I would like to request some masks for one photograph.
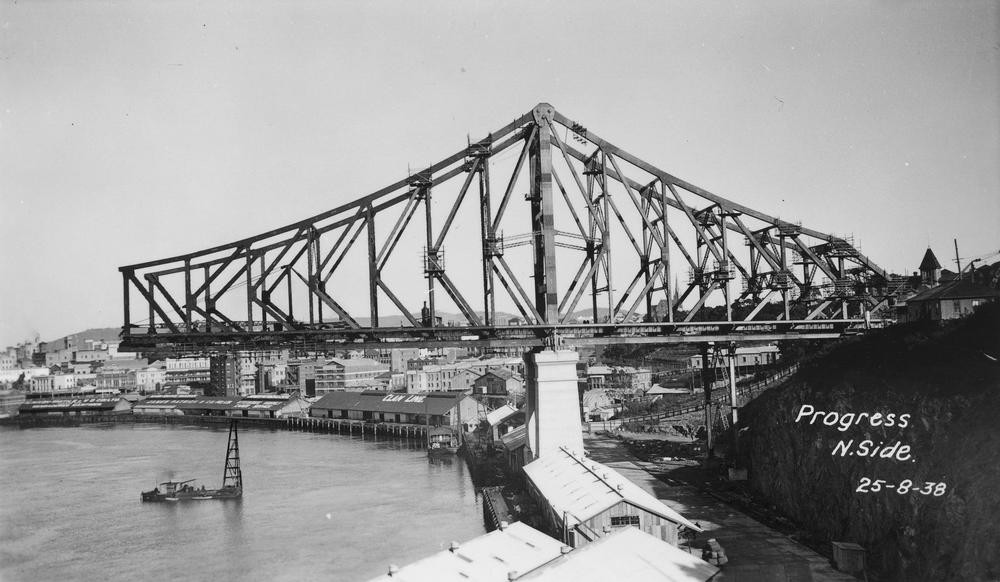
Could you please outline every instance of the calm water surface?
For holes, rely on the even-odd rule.
[[[24,429],[0,427],[0,581],[45,580],[157,581],[204,580],[363,580],[383,573],[390,563],[404,564],[446,547],[453,540],[466,540],[484,532],[480,506],[465,464],[459,460],[430,461],[425,452],[404,441],[379,441],[339,435],[240,429],[240,448],[244,477],[243,501],[209,501],[178,503],[140,503],[139,492],[169,478],[198,478],[209,488],[221,486],[227,434],[223,428],[138,424]]]

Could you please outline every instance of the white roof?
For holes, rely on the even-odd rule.
[[[573,551],[517,580],[543,580],[547,582],[605,582],[611,580],[627,580],[631,582],[704,582],[716,574],[719,569],[701,559],[633,527],[626,527]]]
[[[512,451],[527,444],[527,428],[525,424],[512,429],[501,437],[501,442],[504,448],[510,451]]]
[[[490,427],[497,425],[518,412],[517,408],[509,404],[507,404],[488,413],[486,419]]]
[[[550,454],[531,462],[523,468],[528,477],[558,516],[566,515],[568,526],[585,521],[623,501],[629,503],[675,523],[680,524],[697,531],[701,529],[643,489],[611,468],[562,448],[559,452]]]
[[[681,388],[665,388],[657,384],[653,384],[646,393],[647,395],[668,394],[688,394],[691,392],[689,390]]]
[[[501,530],[496,530],[463,543],[454,550],[445,550],[418,561],[402,567],[390,577],[387,573],[374,579],[370,582],[424,582],[428,581],[443,582],[455,581],[468,582],[507,582],[509,573],[513,571],[524,573],[539,567],[561,555],[562,543],[520,522],[516,522]]]

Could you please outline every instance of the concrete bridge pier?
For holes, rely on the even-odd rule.
[[[576,365],[579,359],[577,352],[572,350],[545,349],[526,353],[524,357],[525,362],[527,399],[526,408],[527,442],[526,462],[557,451],[562,447],[582,453],[584,449],[583,445],[581,416]]]

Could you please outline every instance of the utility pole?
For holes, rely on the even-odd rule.
[[[705,415],[706,441],[707,455],[709,459],[714,457],[713,445],[712,416],[712,396],[711,398],[712,384],[711,369],[709,366],[709,343],[701,343],[702,369],[702,378],[705,400]]]
[[[957,267],[958,277],[960,281],[962,278],[962,271],[957,242],[957,238],[953,239],[954,243],[955,253],[955,259]]]

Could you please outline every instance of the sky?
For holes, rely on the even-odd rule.
[[[0,22],[0,347],[40,334],[44,341],[89,328],[121,326],[121,279],[116,267],[222,244],[290,223],[355,199],[405,176],[408,169],[435,162],[545,101],[610,141],[684,180],[764,212],[825,232],[852,236],[862,252],[890,272],[913,272],[930,244],[945,267],[954,269],[954,238],[966,259],[1000,251],[1000,4],[992,1],[698,2],[576,2],[121,2],[1,0]]]

